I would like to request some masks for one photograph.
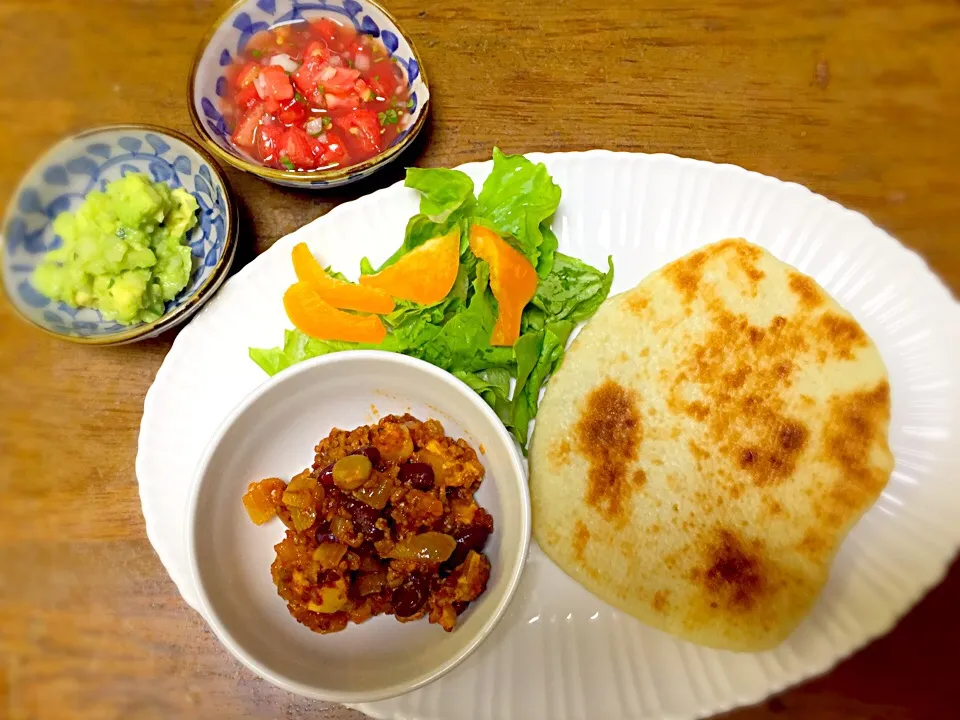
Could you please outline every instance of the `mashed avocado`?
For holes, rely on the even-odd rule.
[[[163,315],[165,302],[172,300],[187,284],[192,270],[191,249],[183,244],[187,233],[197,222],[198,202],[183,188],[172,190],[164,183],[153,183],[143,174],[130,174],[107,185],[104,192],[90,192],[76,213],[63,212],[54,221],[54,232],[63,238],[63,246],[49,252],[35,271],[32,280],[36,289],[53,300],[62,301],[73,307],[90,307],[98,309],[106,319],[128,324],[153,321]]]

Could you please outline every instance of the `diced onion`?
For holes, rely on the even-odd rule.
[[[253,83],[258,95],[261,99],[265,99],[267,94],[266,89],[266,78],[261,74],[256,77]]]
[[[322,82],[328,81],[336,75],[336,69],[331,66],[326,67],[320,72],[319,79]]]
[[[269,62],[270,65],[277,65],[283,68],[286,72],[291,73],[295,72],[298,69],[299,65],[292,57],[286,54],[279,54],[272,57]]]
[[[342,65],[342,59],[337,55],[332,55],[327,61],[330,66],[337,67]]]
[[[354,63],[356,69],[362,72],[365,72],[369,70],[371,66],[371,59],[369,55],[365,53],[357,53]]]
[[[304,128],[307,133],[315,137],[320,135],[323,133],[324,127],[323,118],[317,117],[310,120],[305,124]]]

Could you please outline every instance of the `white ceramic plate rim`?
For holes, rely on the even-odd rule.
[[[424,361],[399,354],[372,350],[357,350],[332,354],[304,361],[272,377],[248,394],[227,416],[208,443],[194,474],[186,515],[185,540],[191,576],[198,593],[201,613],[225,647],[250,670],[280,688],[313,699],[344,703],[372,702],[389,698],[417,689],[443,676],[467,658],[489,635],[499,622],[514,595],[524,568],[531,540],[531,513],[525,468],[513,440],[494,412],[479,396],[450,374]],[[498,440],[507,451],[512,471],[508,477],[498,476],[496,482],[515,486],[519,491],[521,525],[520,529],[521,545],[511,554],[515,559],[504,592],[490,617],[469,642],[440,666],[428,668],[411,683],[395,683],[372,692],[348,692],[324,689],[291,681],[272,672],[242,648],[212,609],[205,585],[198,569],[194,529],[198,522],[197,509],[202,485],[201,481],[218,446],[235,421],[262,397],[278,385],[319,367],[345,365],[358,358],[373,359],[386,365],[400,365],[417,370],[431,381],[446,386],[450,392],[458,394],[479,410],[494,429]]]

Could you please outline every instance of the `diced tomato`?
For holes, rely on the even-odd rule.
[[[373,89],[362,79],[358,79],[355,84],[355,88],[362,100],[368,102],[374,99],[376,95]]]
[[[398,88],[402,85],[402,81],[399,70],[394,63],[388,60],[385,60],[374,63],[371,67],[370,71],[366,74],[369,83],[379,96],[388,98],[395,94]]]
[[[324,40],[328,47],[333,50],[338,52],[342,51],[344,44],[345,28],[329,18],[322,18],[311,23],[313,29],[317,36]]]
[[[352,91],[356,82],[360,77],[360,71],[352,68],[327,66],[318,76],[318,82],[324,87],[325,91],[330,93],[339,94]]]
[[[317,89],[321,83],[319,79],[320,74],[327,65],[322,58],[310,56],[306,58],[301,66],[293,73],[292,78],[293,82],[303,95],[308,96]]]
[[[257,136],[257,148],[260,159],[268,163],[277,164],[277,154],[286,133],[286,129],[282,125],[275,123],[266,122],[260,126]]]
[[[323,155],[324,147],[317,139],[312,137],[303,130],[295,126],[287,129],[283,139],[280,154],[281,164],[285,158],[297,169],[312,169],[316,167],[317,161]]]
[[[248,62],[238,71],[234,78],[234,86],[239,89],[249,87],[259,75],[261,67],[258,63],[252,62]]]
[[[259,104],[261,100],[255,88],[252,84],[249,84],[237,93],[234,98],[237,105],[244,110],[248,110],[258,104]]]
[[[245,115],[241,121],[237,126],[232,137],[234,143],[239,146],[245,149],[251,149],[254,143],[255,132],[260,122],[266,113],[266,108],[262,105],[257,105]]]
[[[308,107],[295,99],[293,99],[282,105],[278,115],[279,120],[286,125],[297,125],[302,123],[308,118],[310,111]]]
[[[277,113],[281,109],[281,103],[276,99],[271,97],[264,100],[264,106],[268,112],[273,113]]]
[[[310,58],[318,58],[321,60],[327,60],[330,56],[330,51],[325,42],[317,40],[312,42],[306,46],[303,55],[304,62],[305,61]]]
[[[337,95],[329,93],[325,94],[325,104],[328,110],[351,110],[359,107],[361,100],[359,94],[355,92],[351,92],[346,95]]]
[[[326,141],[325,150],[321,159],[321,164],[324,166],[336,164],[337,165],[345,165],[350,163],[350,157],[344,143],[341,137],[331,129],[324,134]]]
[[[335,118],[334,122],[346,133],[352,144],[356,144],[364,153],[375,153],[381,150],[381,138],[380,125],[376,114],[369,110],[355,110],[354,112]]]
[[[261,84],[261,93],[264,98],[273,98],[279,101],[283,101],[288,100],[294,97],[294,89],[284,69],[277,65],[272,65],[266,67],[261,70],[258,82]]]

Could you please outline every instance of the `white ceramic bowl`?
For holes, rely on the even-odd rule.
[[[516,590],[529,545],[530,511],[525,472],[517,448],[498,418],[480,397],[453,376],[427,363],[400,355],[373,351],[355,351],[329,355],[294,366],[256,388],[229,416],[212,438],[197,468],[194,489],[188,508],[186,544],[204,615],[223,644],[251,670],[276,685],[300,695],[338,702],[366,702],[399,695],[437,679],[467,657],[493,629]],[[332,635],[317,635],[291,618],[271,579],[270,566],[285,529],[278,519],[258,528],[249,520],[240,500],[250,482],[275,475],[287,479],[313,463],[314,447],[335,426],[348,429],[375,421],[379,415],[408,413],[441,421],[448,435],[468,440],[488,471],[476,498],[493,515],[495,527],[485,549],[493,568],[486,592],[461,615],[457,626],[450,634],[424,620],[402,624],[390,616],[380,616]]]

